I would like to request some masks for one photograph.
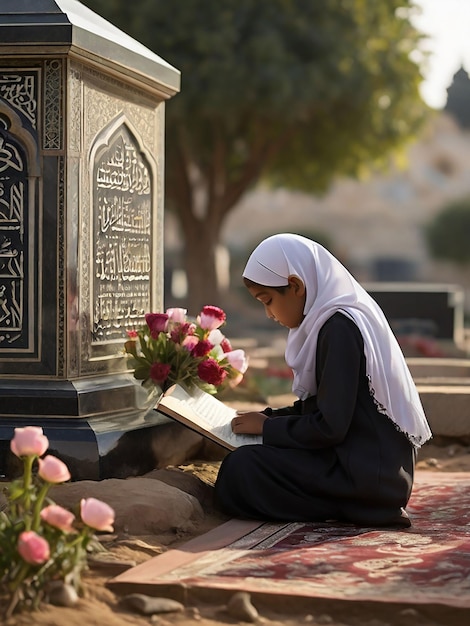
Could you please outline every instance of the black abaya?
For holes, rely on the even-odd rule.
[[[242,446],[227,455],[221,465],[215,487],[216,498],[223,511],[234,517],[283,521],[323,521],[331,519],[365,525],[410,525],[404,510],[411,494],[416,453],[413,445],[387,416],[379,412],[369,389],[362,336],[354,322],[341,313],[335,313],[324,325],[319,333],[316,360],[317,394],[290,407],[276,410],[265,409],[269,416],[263,426],[263,444]]]

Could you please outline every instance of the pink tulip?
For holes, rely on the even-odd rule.
[[[42,456],[49,446],[49,442],[41,427],[32,426],[28,426],[23,428],[15,428],[15,433],[13,438],[10,443],[11,452],[19,457],[28,456]]]
[[[67,466],[59,459],[51,455],[47,455],[44,459],[38,459],[39,466],[38,473],[41,478],[47,482],[52,483],[62,483],[70,479],[71,475]]]
[[[223,351],[224,352],[226,353],[232,351],[232,346],[229,340],[225,337],[224,338],[220,344]]]
[[[242,382],[243,378],[243,374],[239,373],[234,377],[229,379],[229,385],[231,388],[235,388],[236,386]]]
[[[191,324],[187,322],[180,324],[176,324],[172,329],[170,333],[170,339],[175,343],[181,344],[184,340],[190,333],[191,328]]]
[[[218,328],[223,325],[226,319],[226,315],[224,311],[218,307],[209,305],[203,306],[203,308],[199,316],[199,323],[202,329],[209,330],[213,330]]]
[[[248,361],[243,350],[237,349],[238,350],[233,350],[224,354],[224,356],[228,361],[232,367],[241,373],[245,373],[248,367]]]
[[[170,322],[182,324],[186,322],[187,309],[181,308],[170,308],[165,311]]]
[[[33,531],[24,531],[19,535],[17,547],[18,552],[24,561],[33,565],[39,565],[46,562],[50,556],[50,548],[48,542],[42,537]]]
[[[56,504],[51,504],[43,509],[40,514],[41,519],[51,526],[52,526],[66,532],[74,531],[72,525],[75,517],[71,512]]]
[[[194,335],[190,335],[186,336],[182,343],[183,347],[190,352],[191,352],[196,345],[199,341],[198,337]]]
[[[89,498],[87,499],[82,499],[80,504],[82,521],[88,526],[97,530],[111,532],[114,530],[112,525],[114,522],[115,516],[115,512],[110,506],[103,502],[94,498]]]
[[[168,315],[163,313],[149,313],[145,315],[145,319],[150,331],[151,336],[156,339],[160,332],[166,332],[168,325]]]
[[[222,345],[222,343],[225,339],[225,338],[222,332],[218,329],[215,329],[209,332],[207,339],[215,346]]]

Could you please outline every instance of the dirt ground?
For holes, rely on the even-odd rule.
[[[26,613],[15,616],[4,622],[6,626],[115,626],[147,626],[151,624],[158,626],[182,625],[189,626],[211,626],[215,624],[237,624],[243,622],[233,617],[216,598],[190,601],[183,611],[147,616],[132,611],[123,604],[122,599],[106,586],[107,581],[118,573],[114,570],[101,566],[91,568],[83,574],[84,595],[74,607],[68,608],[47,605],[32,614]],[[470,611],[439,606],[408,606],[383,603],[360,603],[325,600],[309,600],[304,603],[296,602],[277,601],[275,597],[268,601],[253,596],[251,600],[258,612],[256,623],[266,626],[297,626],[301,624],[339,626],[442,626],[467,626],[470,615]],[[206,510],[204,519],[192,533],[182,534],[166,533],[149,537],[115,536],[105,543],[110,555],[118,561],[130,561],[140,563],[170,548],[174,548],[225,521],[214,509]],[[445,445],[427,444],[420,452],[417,468],[418,473],[422,469],[440,472],[464,471],[470,473],[470,447],[455,443]],[[183,465],[180,469],[193,474],[207,484],[214,484],[219,463],[201,461]]]

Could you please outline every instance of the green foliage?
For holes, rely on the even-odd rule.
[[[182,91],[167,106],[168,149],[171,154],[181,141],[181,131],[193,161],[207,174],[211,168],[218,142],[222,142],[225,175],[234,180],[257,149],[263,166],[268,161],[273,181],[313,189],[323,188],[339,171],[353,175],[364,162],[382,156],[415,131],[425,111],[418,95],[419,71],[409,54],[416,47],[419,36],[410,24],[406,10],[412,3],[408,0],[325,0],[319,3],[308,0],[192,0],[169,2],[161,0],[107,0],[86,0],[86,4],[146,45],[182,72]]]
[[[428,247],[433,258],[449,260],[462,265],[466,264],[470,262],[470,248],[469,244],[470,228],[470,197],[453,202],[443,209],[425,229],[425,235]]]

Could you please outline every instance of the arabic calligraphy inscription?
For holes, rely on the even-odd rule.
[[[145,323],[145,315],[150,309],[152,206],[152,179],[149,165],[130,130],[123,123],[108,142],[97,150],[93,166],[94,262],[94,297],[93,342],[122,341],[126,330]]]

